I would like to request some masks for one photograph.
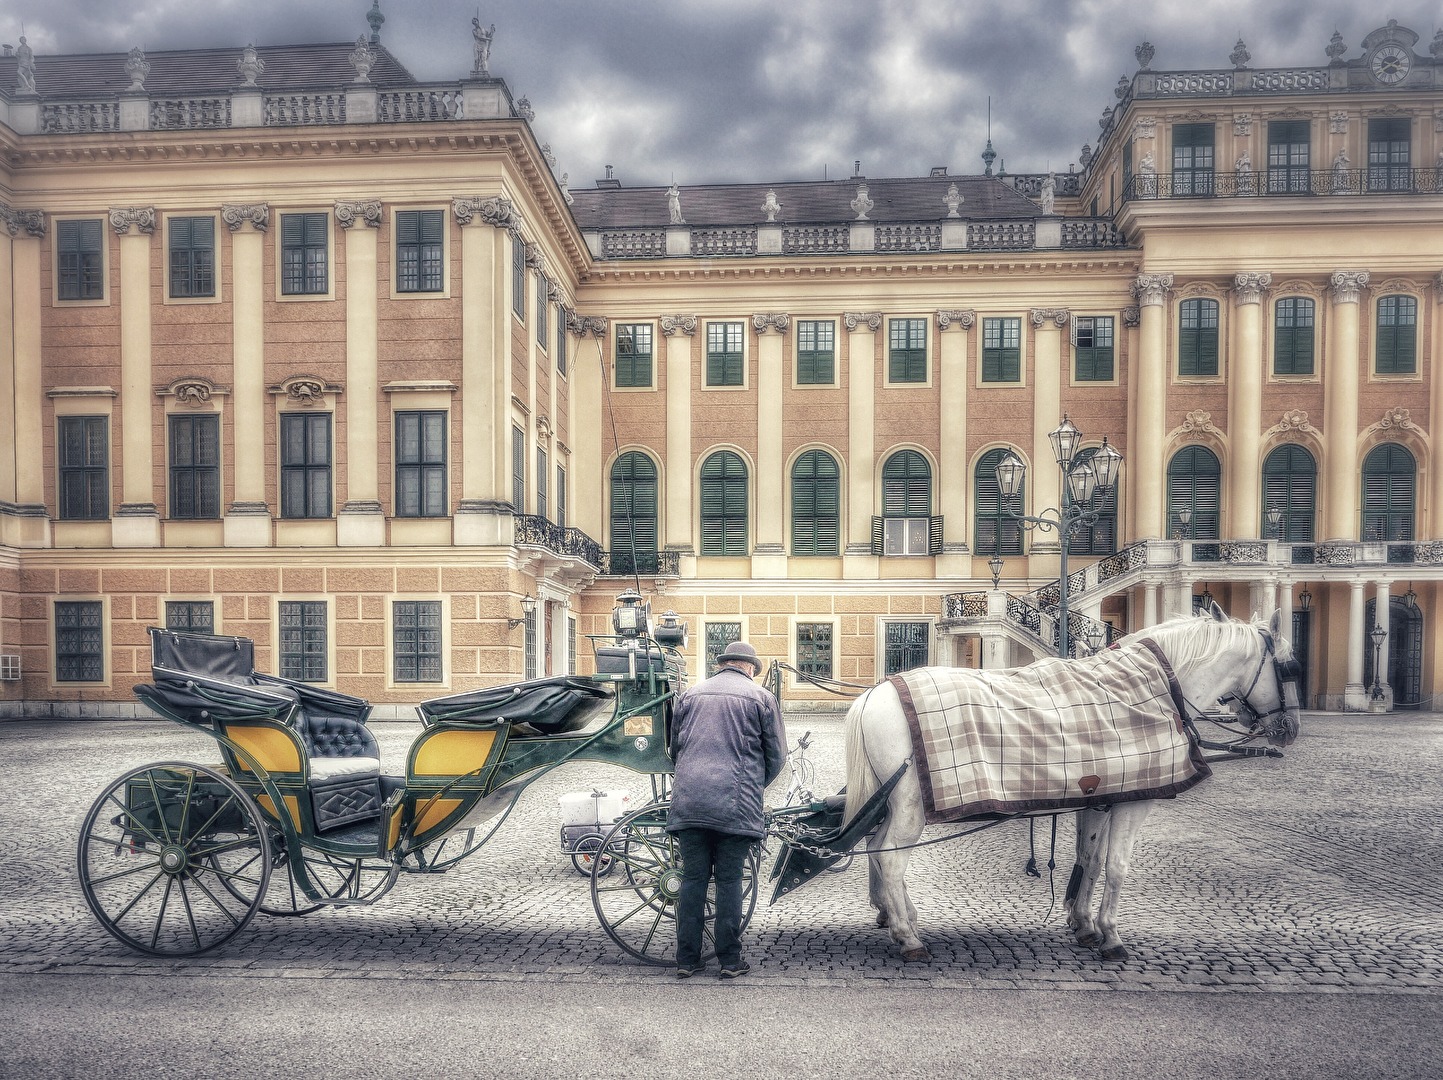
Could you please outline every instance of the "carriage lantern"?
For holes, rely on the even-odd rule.
[[[649,606],[639,592],[633,589],[627,589],[618,595],[613,610],[613,630],[617,637],[628,639],[634,639],[647,632],[649,620]]]
[[[679,617],[675,611],[669,609],[657,619],[651,634],[659,645],[685,650],[687,644],[688,628],[686,622]]]

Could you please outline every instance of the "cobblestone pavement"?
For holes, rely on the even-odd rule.
[[[1065,935],[1060,907],[1073,844],[1070,820],[1058,830],[1055,907],[1047,878],[1026,878],[1027,824],[1014,823],[917,851],[907,877],[934,963],[904,966],[867,904],[865,861],[821,878],[769,908],[767,887],[747,935],[754,977],[777,986],[878,986],[1424,994],[1443,989],[1443,827],[1437,810],[1443,765],[1443,716],[1402,714],[1383,718],[1310,714],[1285,760],[1229,760],[1216,765],[1214,780],[1156,809],[1137,849],[1119,920],[1133,959],[1109,965]],[[558,846],[558,795],[599,786],[649,793],[647,779],[608,766],[568,765],[533,784],[486,850],[447,875],[401,878],[393,892],[369,909],[328,909],[299,919],[258,916],[244,932],[211,955],[178,962],[137,956],[109,937],[85,908],[76,879],[74,850],[81,819],[98,791],[125,769],[155,760],[215,761],[209,739],[161,722],[0,723],[0,818],[6,843],[0,871],[0,972],[166,974],[221,977],[397,978],[423,976],[457,980],[655,981],[670,972],[638,964],[618,951],[596,922],[587,885]],[[813,728],[819,792],[835,791],[844,782],[840,720],[792,717],[790,734]],[[399,771],[414,725],[377,723],[386,766]],[[1046,864],[1049,829],[1043,820],[1037,826],[1039,862]]]

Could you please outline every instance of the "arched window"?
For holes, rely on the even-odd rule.
[[[1207,448],[1200,446],[1188,446],[1179,451],[1170,461],[1168,467],[1168,525],[1171,530],[1183,532],[1188,538],[1196,540],[1216,540],[1220,538],[1220,465],[1216,456]],[[1185,508],[1191,511],[1191,523],[1184,528],[1177,512]]]
[[[730,451],[718,451],[706,459],[701,470],[701,554],[705,556],[743,556],[748,554],[747,540],[748,508],[746,465],[740,456]]]
[[[1416,464],[1410,452],[1401,445],[1390,443],[1377,446],[1366,457],[1363,466],[1363,490],[1362,539],[1376,541],[1402,541],[1414,539]]]
[[[1416,372],[1417,299],[1407,295],[1380,296],[1377,304],[1376,347],[1376,371],[1380,374],[1412,374]]]
[[[1218,374],[1219,306],[1216,300],[1203,298],[1185,300],[1180,304],[1178,358],[1178,374],[1185,376],[1214,376]]]
[[[1023,553],[1021,523],[1004,510],[995,468],[1009,451],[1003,447],[985,453],[976,466],[974,485],[975,540],[973,553],[981,555],[1015,555]],[[1012,505],[1012,509],[1022,509],[1024,492],[1020,492]]]
[[[1263,515],[1274,507],[1283,513],[1273,538],[1290,543],[1312,543],[1315,533],[1317,466],[1312,454],[1294,443],[1276,447],[1266,458],[1263,467]],[[1266,516],[1263,517],[1266,537]]]
[[[655,572],[657,568],[658,535],[657,520],[658,493],[657,488],[657,469],[651,458],[641,452],[633,451],[619,455],[611,470],[610,513],[610,566],[612,573],[621,574]]]
[[[1285,297],[1277,300],[1275,306],[1274,349],[1274,375],[1311,375],[1314,371],[1314,342],[1315,306],[1313,299],[1303,297]]]
[[[882,517],[874,519],[873,549],[877,554],[896,555],[928,555],[935,546],[940,548],[940,517],[934,530],[931,514],[932,480],[930,467],[925,457],[916,451],[902,449],[887,459],[882,469]],[[933,545],[935,531],[937,544]]]
[[[1079,527],[1072,533],[1069,542],[1069,554],[1086,555],[1105,555],[1115,553],[1117,541],[1117,483],[1116,480],[1103,499],[1095,499],[1093,505],[1098,508],[1098,519],[1091,527]],[[1075,460],[1079,464],[1088,460],[1097,452],[1097,448],[1086,448],[1077,452]]]
[[[813,450],[803,453],[795,462],[792,472],[792,537],[791,554],[801,556],[834,556],[839,554],[840,470],[834,458],[822,450]]]

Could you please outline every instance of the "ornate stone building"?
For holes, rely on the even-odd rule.
[[[736,635],[809,673],[864,683],[920,662],[1005,665],[1054,648],[1061,550],[1056,533],[1024,532],[1001,497],[995,466],[1010,452],[1029,466],[1020,509],[1036,516],[1065,494],[1048,436],[1066,413],[1082,431],[1084,456],[1108,439],[1125,461],[1095,520],[1067,538],[1072,634],[1083,648],[1213,597],[1238,617],[1281,606],[1307,665],[1310,705],[1433,705],[1443,472],[1431,430],[1443,381],[1433,379],[1443,228],[1443,34],[1420,55],[1417,34],[1390,22],[1352,50],[1336,35],[1318,68],[1256,69],[1241,42],[1221,71],[1157,72],[1145,42],[1075,172],[1016,176],[981,174],[661,188],[569,188],[528,105],[490,73],[490,32],[466,80],[419,84],[380,42],[36,58],[22,42],[0,64],[0,597],[0,708],[7,714],[114,714],[146,671],[147,624],[251,636],[263,667],[363,695],[389,709],[475,685],[589,667],[585,634],[605,631],[613,594],[632,581],[691,622],[693,671]]]

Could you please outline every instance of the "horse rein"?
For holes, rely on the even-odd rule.
[[[1283,661],[1278,658],[1276,643],[1270,630],[1259,628],[1258,632],[1264,641],[1264,650],[1257,669],[1246,691],[1241,695],[1230,695],[1251,718],[1251,728],[1265,726],[1267,721],[1276,716],[1285,714],[1298,707],[1299,698],[1298,685],[1301,679],[1301,665],[1296,659]],[[1264,669],[1271,659],[1278,693],[1279,705],[1265,712],[1259,710],[1250,700]]]

